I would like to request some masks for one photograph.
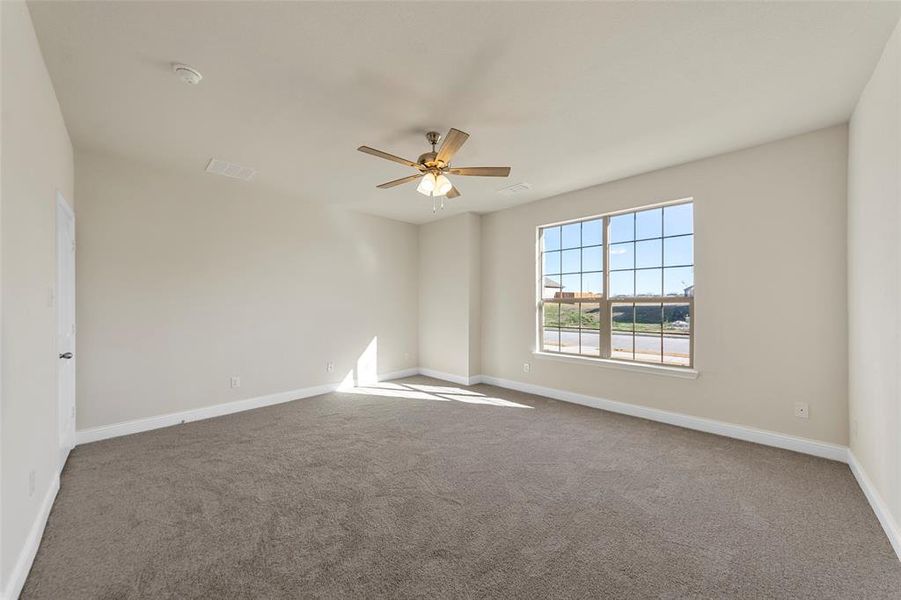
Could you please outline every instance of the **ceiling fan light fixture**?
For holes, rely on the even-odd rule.
[[[433,195],[438,196],[444,196],[450,191],[453,186],[446,176],[442,174],[436,178],[435,187],[433,191]]]
[[[431,173],[426,173],[423,177],[418,187],[417,186],[417,191],[422,194],[427,196],[431,196],[436,187],[437,184],[435,175]]]

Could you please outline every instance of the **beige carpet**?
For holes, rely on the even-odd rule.
[[[22,596],[27,599],[228,598],[901,598],[901,566],[846,465],[487,386],[464,388],[417,376],[355,393],[335,393],[267,408],[82,446],[72,453],[37,557]]]

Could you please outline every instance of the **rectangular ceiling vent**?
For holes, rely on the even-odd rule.
[[[524,182],[520,182],[504,188],[497,190],[499,194],[509,196],[526,191],[531,190],[531,184]]]
[[[206,168],[206,172],[223,176],[240,179],[246,181],[251,181],[258,172],[256,170],[233,163],[218,159],[212,158]]]

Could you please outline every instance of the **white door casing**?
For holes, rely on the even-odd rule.
[[[58,371],[59,447],[60,454],[59,469],[62,470],[69,453],[75,444],[76,391],[75,384],[76,317],[75,310],[75,219],[74,212],[61,194],[57,193],[57,329]]]

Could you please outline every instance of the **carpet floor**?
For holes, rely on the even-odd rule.
[[[464,388],[420,376],[76,447],[70,458],[22,599],[211,598],[900,598],[901,566],[847,465],[484,385]]]

